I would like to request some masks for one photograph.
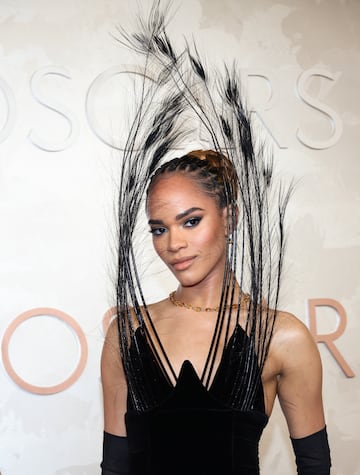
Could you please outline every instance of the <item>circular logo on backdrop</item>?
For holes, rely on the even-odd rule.
[[[29,392],[42,395],[58,393],[70,387],[80,376],[86,365],[88,349],[85,335],[78,323],[72,317],[61,311],[51,308],[35,308],[21,314],[11,322],[5,332],[2,343],[2,356],[5,369],[14,382],[23,389]],[[18,374],[12,361],[11,340],[17,337],[19,341],[17,347],[21,349],[20,356],[22,369],[28,369],[33,374],[40,370],[40,365],[45,369],[44,373],[54,377],[55,365],[58,370],[59,365],[52,364],[56,359],[61,365],[71,353],[70,346],[74,346],[74,336],[76,341],[77,360],[75,369],[59,383],[47,385],[32,384]],[[31,330],[32,319],[46,318],[48,325],[65,325],[66,334],[55,327],[52,327],[51,332],[45,331],[35,324]],[[29,345],[30,337],[35,337],[35,345]],[[70,329],[72,344],[68,341],[69,333]],[[49,338],[49,333],[53,338]]]

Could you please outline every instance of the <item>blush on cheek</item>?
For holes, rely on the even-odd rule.
[[[224,245],[226,240],[225,233],[220,232],[214,232],[213,230],[203,235],[202,239],[198,241],[198,245],[204,247],[212,247],[210,248],[215,249],[218,251],[222,249],[224,249]]]

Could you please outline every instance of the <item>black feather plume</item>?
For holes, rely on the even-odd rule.
[[[272,155],[260,140],[255,138],[251,116],[242,97],[240,75],[235,66],[226,66],[223,72],[205,66],[195,44],[190,48],[186,42],[183,48],[175,48],[169,38],[166,27],[167,9],[161,10],[159,1],[155,1],[148,18],[140,20],[138,31],[130,33],[119,27],[117,41],[139,55],[143,67],[144,79],[136,113],[127,140],[121,166],[118,206],[118,255],[117,300],[121,355],[135,407],[139,410],[145,410],[157,403],[137,375],[142,356],[132,344],[135,328],[140,325],[168,381],[177,377],[154,326],[146,302],[139,275],[137,251],[134,242],[140,211],[151,175],[175,149],[184,149],[191,133],[201,128],[206,135],[208,148],[227,155],[235,168],[239,192],[238,203],[233,204],[229,189],[229,229],[233,230],[234,240],[228,252],[219,312],[208,356],[201,379],[208,389],[216,368],[215,364],[224,347],[221,343],[224,333],[229,341],[230,313],[224,304],[233,302],[235,279],[239,282],[241,289],[251,297],[245,328],[249,338],[241,357],[249,371],[237,375],[229,405],[244,410],[252,407],[268,352],[277,311],[285,242],[284,233],[284,218],[290,192],[274,181]],[[150,76],[154,81],[145,81]],[[226,174],[223,181],[228,182]]]

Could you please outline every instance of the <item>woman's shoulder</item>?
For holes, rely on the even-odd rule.
[[[132,320],[133,325],[135,328],[141,325],[141,321],[147,323],[150,317],[153,323],[159,320],[166,318],[170,315],[169,308],[170,307],[168,298],[166,298],[161,300],[149,303],[145,305],[139,306],[137,311],[134,307],[130,307],[129,309]]]
[[[293,314],[289,312],[285,311],[277,311],[274,327],[273,335],[273,339],[274,343],[283,345],[287,346],[297,344],[313,343],[314,341],[310,332],[308,328],[303,321]]]
[[[168,298],[166,296],[166,298],[153,302],[149,303],[147,306],[147,308],[151,311],[156,312],[160,312],[164,311],[168,308],[170,303]]]
[[[287,337],[299,335],[306,334],[308,333],[308,329],[302,320],[292,313],[287,311],[277,310],[276,315],[274,327],[274,335],[283,336],[287,336]]]
[[[292,313],[285,311],[278,311],[276,316],[271,344],[271,353],[281,361],[286,361],[289,365],[292,361],[295,365],[298,359],[305,361],[313,356],[318,352],[315,341],[305,323]]]

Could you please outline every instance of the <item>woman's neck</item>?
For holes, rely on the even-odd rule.
[[[193,307],[208,308],[215,308],[219,306],[222,295],[223,281],[215,283],[213,282],[209,283],[209,282],[187,287],[180,284],[173,295],[173,302],[174,300]],[[234,276],[232,276],[228,286],[228,292],[223,295],[227,300],[227,304],[230,304],[232,292],[234,292],[234,298],[232,303],[236,302],[241,292],[240,287]]]

